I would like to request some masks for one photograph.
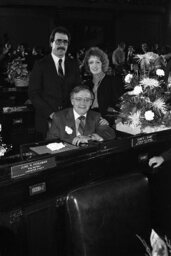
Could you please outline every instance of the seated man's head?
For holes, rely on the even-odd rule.
[[[92,104],[94,98],[94,94],[93,93],[89,88],[90,87],[84,86],[77,86],[72,90],[70,95],[71,101],[72,104],[74,109],[79,115],[83,115],[87,113],[87,112],[90,108]]]

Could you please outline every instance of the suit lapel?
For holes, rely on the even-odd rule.
[[[54,61],[51,55],[49,55],[49,66],[50,64],[49,71],[50,69],[52,73],[55,78],[59,80],[59,78],[62,82],[63,78],[62,77],[58,75],[57,69]]]
[[[95,120],[94,115],[91,114],[91,111],[88,111],[86,119],[85,129],[84,131],[84,135],[86,136],[90,134],[92,134],[92,132],[95,132],[95,122],[96,124]],[[68,112],[66,116],[66,126],[67,126],[73,130],[73,132],[70,136],[68,133],[68,137],[69,135],[71,139],[72,138],[76,137],[76,130],[75,121],[74,117],[73,108],[69,108]]]
[[[64,62],[65,68],[65,77],[68,77],[70,72],[71,67],[69,61],[69,60],[66,56],[65,60],[65,64]]]
[[[92,116],[90,111],[88,111],[86,119],[85,130],[84,131],[84,135],[88,135],[92,133],[93,130],[94,132],[94,127],[95,121],[93,117]]]
[[[51,70],[51,72],[54,78],[59,78],[59,75],[58,77],[56,66],[53,59],[51,55],[49,55],[49,70]]]
[[[66,116],[66,125],[69,127],[73,130],[72,137],[73,135],[73,139],[76,135],[76,129],[74,116],[73,112],[73,108],[69,108],[68,112]]]

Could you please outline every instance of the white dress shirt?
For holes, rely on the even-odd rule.
[[[80,134],[78,130],[79,125],[80,121],[79,119],[80,115],[73,109],[74,116],[76,128],[76,136],[79,136]],[[87,113],[83,115],[80,116],[85,116],[86,119]]]
[[[56,68],[58,74],[59,59],[62,59],[62,61],[61,65],[63,70],[63,74],[65,75],[65,68],[64,64],[65,60],[65,56],[62,58],[57,57],[57,56],[52,53],[51,54],[51,55],[54,61]]]

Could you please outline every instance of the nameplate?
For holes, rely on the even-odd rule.
[[[56,165],[55,157],[51,157],[51,158],[44,159],[31,162],[18,165],[12,166],[11,169],[11,178],[17,178],[26,175],[41,171],[55,167]]]
[[[26,106],[18,106],[14,107],[3,107],[3,113],[8,113],[23,112],[28,111],[28,107]]]
[[[131,143],[131,147],[134,147],[143,145],[157,141],[156,140],[156,135],[154,134],[150,134],[152,135],[147,135],[145,136],[132,138]]]

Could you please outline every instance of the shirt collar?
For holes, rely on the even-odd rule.
[[[65,56],[64,56],[61,58],[58,57],[52,53],[51,54],[51,55],[55,63],[58,63],[59,59],[62,59],[62,63],[64,63],[65,59]]]
[[[83,115],[79,115],[73,108],[74,118],[76,120],[81,116],[85,116],[86,119],[87,113]]]

